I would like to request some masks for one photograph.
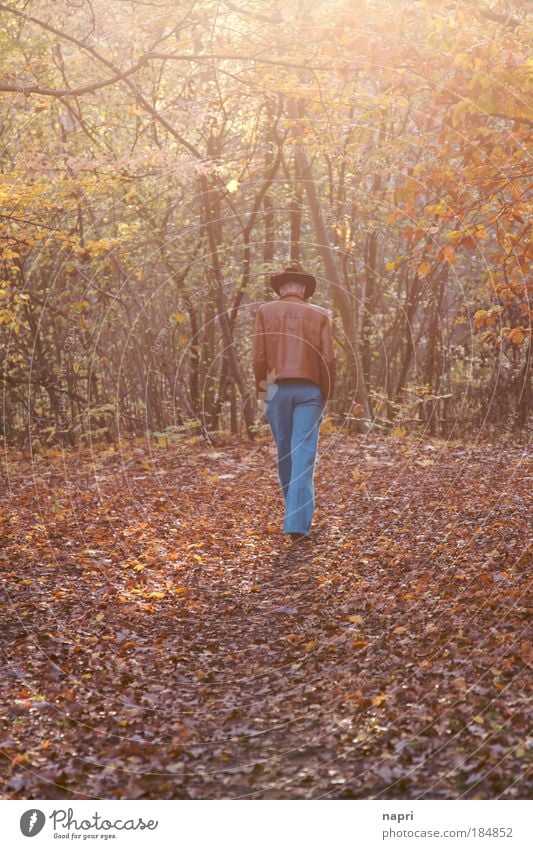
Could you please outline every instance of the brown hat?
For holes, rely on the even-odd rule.
[[[313,276],[304,272],[296,265],[292,265],[285,268],[283,272],[270,277],[270,283],[273,290],[279,295],[280,288],[284,283],[293,282],[301,283],[305,285],[305,292],[304,297],[307,299],[313,295],[316,287],[316,278]]]

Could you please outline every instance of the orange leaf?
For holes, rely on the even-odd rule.
[[[444,245],[442,249],[442,254],[446,259],[450,265],[454,265],[457,260],[457,256],[455,251],[452,245]]]
[[[508,334],[508,339],[514,344],[518,345],[522,342],[524,338],[524,334],[521,328],[516,327],[512,329]]]
[[[431,270],[431,263],[424,261],[418,265],[417,270],[418,277],[421,279],[425,279],[428,275]]]

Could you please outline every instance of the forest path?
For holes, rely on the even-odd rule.
[[[214,447],[191,440],[180,446],[37,455],[23,468],[16,456],[3,463],[7,489],[2,508],[4,546],[0,556],[4,602],[0,624],[3,650],[0,789],[7,798],[496,798],[522,798],[533,790],[526,771],[531,640],[526,613],[532,477],[525,444],[472,445],[413,437],[364,438],[331,433],[321,437],[316,475],[315,539],[293,546],[280,532],[282,513],[272,443],[263,435],[252,445],[229,438]]]

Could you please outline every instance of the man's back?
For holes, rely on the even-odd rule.
[[[335,376],[335,357],[332,344],[328,314],[322,307],[308,303],[298,295],[290,294],[282,297],[278,300],[260,305],[256,318],[254,337],[254,370],[258,395],[267,383],[282,379],[295,378],[306,379],[321,387],[324,402],[332,396]]]

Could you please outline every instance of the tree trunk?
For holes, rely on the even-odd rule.
[[[301,230],[302,208],[302,194],[301,183],[296,174],[294,189],[294,193],[291,200],[290,215],[290,257],[291,263],[300,263],[300,240]]]
[[[362,419],[358,430],[364,433],[370,429],[370,411],[366,386],[360,359],[358,339],[355,338],[355,318],[353,306],[343,289],[329,237],[323,218],[320,202],[309,159],[303,145],[295,145],[295,157],[298,176],[304,186],[313,222],[319,250],[331,288],[332,299],[340,314],[344,331],[349,342],[349,347],[353,352],[353,364],[356,370],[356,400],[362,411]],[[296,123],[295,136],[301,139],[302,131],[298,124],[300,117],[295,99],[288,101],[288,115]]]
[[[211,259],[217,312],[222,334],[223,343],[228,360],[229,371],[236,385],[243,400],[243,413],[246,430],[249,438],[253,440],[253,408],[249,392],[237,358],[224,294],[222,272],[218,250],[217,234],[215,225],[216,219],[214,212],[217,204],[215,194],[210,188],[206,177],[202,176],[201,181],[205,212],[205,222]]]

